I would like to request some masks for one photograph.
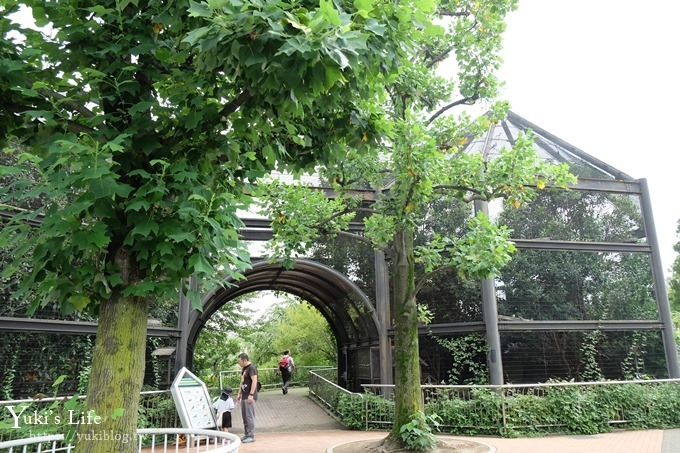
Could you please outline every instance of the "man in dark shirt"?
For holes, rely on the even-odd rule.
[[[241,406],[241,411],[244,427],[244,437],[240,438],[242,443],[249,443],[255,441],[255,408],[258,395],[257,390],[257,385],[258,379],[256,366],[250,362],[249,357],[245,352],[238,355],[238,363],[242,368],[241,380],[237,400]]]

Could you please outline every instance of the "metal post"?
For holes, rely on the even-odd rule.
[[[641,192],[640,200],[644,223],[645,232],[647,236],[647,242],[651,249],[651,261],[653,281],[659,311],[660,319],[663,325],[662,335],[669,378],[680,378],[680,368],[678,363],[677,346],[675,342],[672,318],[665,281],[658,240],[655,227],[651,205],[651,200],[647,180],[643,178],[638,180]]]
[[[375,278],[376,300],[376,310],[379,323],[378,329],[379,339],[380,363],[380,384],[393,385],[392,354],[390,340],[387,334],[388,327],[391,321],[390,308],[389,277],[384,252],[376,251],[374,255]]]
[[[185,296],[183,290],[180,290],[179,301],[178,326],[180,330],[180,336],[178,340],[175,355],[175,374],[187,364],[188,337],[190,329],[189,321],[190,319],[191,306],[190,302]],[[193,290],[197,290],[198,284],[195,276],[192,275],[189,279],[189,288]],[[185,282],[180,284],[184,286]]]
[[[495,283],[493,279],[485,279],[481,281],[481,288],[483,308],[483,315],[485,326],[487,346],[488,346],[487,357],[487,363],[489,370],[489,379],[491,385],[503,385],[503,370],[501,352],[501,345],[498,324],[498,318]],[[475,201],[474,205],[476,213],[481,212],[488,216],[488,202]]]

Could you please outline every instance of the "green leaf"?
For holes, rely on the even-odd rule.
[[[82,295],[71,295],[67,300],[76,310],[81,311],[85,309],[89,305],[91,301],[89,297]]]
[[[25,112],[25,114],[29,119],[34,120],[38,120],[42,122],[48,126],[54,126],[58,124],[54,120],[54,113],[50,111],[40,110],[30,110]]]
[[[146,112],[155,104],[154,102],[146,101],[142,101],[132,106],[129,110],[130,115],[134,115],[138,113],[141,113]]]
[[[109,244],[110,240],[108,233],[107,227],[103,222],[99,222],[94,224],[90,230],[88,231],[87,242],[95,246],[96,248],[103,249]]]
[[[195,45],[211,31],[211,26],[205,26],[198,28],[194,29],[187,33],[187,35],[181,41],[189,44],[193,46]]]
[[[139,221],[133,229],[129,236],[131,237],[140,236],[147,238],[153,234],[157,234],[159,230],[159,226],[157,222],[149,218],[144,218]]]
[[[152,204],[151,202],[145,199],[138,199],[128,204],[127,209],[126,207],[126,212],[143,211],[147,211],[151,208]]]
[[[446,31],[445,28],[440,25],[434,24],[428,24],[424,27],[423,31],[426,36],[433,37],[437,37],[444,36]]]
[[[113,13],[116,10],[109,8],[105,8],[104,6],[100,5],[96,5],[96,6],[85,8],[86,10],[91,12],[95,14],[100,17]]]
[[[188,300],[189,300],[191,305],[192,309],[202,312],[203,310],[201,298],[201,296],[199,292],[193,290],[189,290],[186,295]]]
[[[60,375],[54,382],[52,385],[52,387],[57,387],[69,376],[65,375]]]
[[[299,30],[306,34],[310,34],[312,32],[311,28],[303,24],[296,19],[294,15],[288,14],[287,14],[285,19],[283,19],[283,22],[286,23]]]
[[[211,275],[214,273],[214,269],[211,263],[201,254],[195,253],[189,258],[188,263],[190,267],[193,271],[195,273],[207,275]]]
[[[362,17],[367,18],[369,17],[369,13],[374,9],[374,5],[375,1],[373,0],[354,0],[354,6],[357,8],[358,12]]]
[[[19,168],[10,166],[0,165],[0,177],[5,176],[17,174],[21,173],[23,170]]]
[[[181,232],[170,234],[167,235],[169,239],[173,240],[172,241],[177,243],[186,241],[189,242],[194,241],[196,238],[194,233],[192,232],[187,231],[185,232]]]
[[[434,12],[438,2],[435,0],[415,0],[415,6],[418,11],[421,11],[425,13],[430,13]]]
[[[337,63],[340,68],[340,69],[344,69],[350,66],[349,60],[348,59],[344,53],[338,49],[334,49],[329,52],[329,56]]]
[[[126,297],[147,297],[157,291],[157,284],[152,281],[144,281],[138,283],[129,285],[125,287],[121,294]]]
[[[193,111],[185,117],[184,126],[187,130],[194,130],[200,124],[203,119],[203,114]]]
[[[280,48],[276,55],[280,55],[282,54],[288,56],[292,55],[297,52],[298,53],[304,53],[310,51],[309,43],[296,37],[286,41]]]
[[[211,9],[216,10],[220,10],[230,4],[229,0],[208,0],[208,5]]]
[[[190,17],[196,17],[211,18],[213,15],[213,11],[207,3],[203,2],[199,3],[193,0],[190,0],[189,14]]]
[[[322,18],[326,21],[332,25],[337,26],[341,25],[339,14],[332,1],[330,0],[320,0],[319,12]]]

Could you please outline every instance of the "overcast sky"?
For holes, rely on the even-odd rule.
[[[498,76],[506,83],[502,98],[509,101],[514,112],[558,137],[635,178],[646,178],[651,194],[655,222],[661,250],[664,269],[667,273],[676,255],[672,248],[678,240],[675,232],[680,213],[677,182],[680,178],[677,132],[680,103],[680,27],[677,22],[680,15],[680,0],[648,0],[643,2],[628,0],[519,0],[519,9],[508,16],[503,53],[504,64]]]

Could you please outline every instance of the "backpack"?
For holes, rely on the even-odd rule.
[[[287,356],[283,356],[279,361],[279,365],[278,363],[280,369],[287,368],[288,366],[288,358]]]

